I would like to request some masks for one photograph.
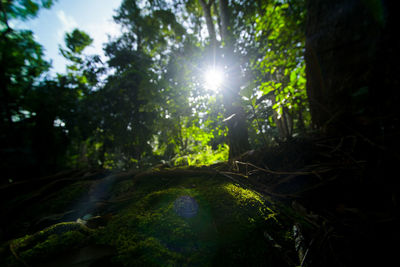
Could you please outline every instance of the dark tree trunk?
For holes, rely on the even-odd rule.
[[[10,84],[10,79],[9,75],[6,74],[6,70],[7,58],[3,58],[4,54],[0,59],[0,114],[1,118],[0,127],[4,127],[10,129],[11,129],[12,123],[12,114],[10,106],[11,100],[10,93],[8,87]]]
[[[398,66],[399,58],[397,50],[400,46],[394,30],[393,5],[391,1],[331,0],[316,1],[309,0],[307,5],[308,11],[308,18],[306,36],[306,58],[307,91],[310,102],[311,113],[314,126],[332,135],[343,134],[356,130],[361,131],[381,128],[382,121],[391,121],[390,124],[398,124],[395,114],[399,98],[399,91]]]
[[[400,97],[399,70],[400,55],[399,51],[400,43],[399,38],[397,1],[373,0],[309,0],[307,4],[308,19],[306,37],[306,62],[307,90],[313,123],[318,130],[324,130],[326,135],[339,137],[341,141],[337,149],[351,152],[351,163],[360,175],[357,179],[348,175],[348,171],[338,172],[339,176],[334,178],[342,191],[331,195],[350,195],[345,201],[349,205],[365,212],[363,218],[350,223],[354,229],[345,227],[345,241],[336,243],[331,255],[323,255],[327,263],[332,262],[332,266],[386,266],[397,260],[397,249],[391,244],[400,237],[397,223],[399,207],[398,202],[400,191],[398,177],[392,173],[398,173],[400,141],[399,105]],[[375,212],[387,216],[387,223],[382,220],[375,223]],[[350,143],[342,142],[347,137],[351,137],[354,141]],[[331,266],[328,264],[312,263],[319,266]],[[332,189],[335,183],[329,183]],[[346,253],[339,252],[343,248]],[[361,166],[358,162],[365,162]]]
[[[229,155],[229,159],[233,159],[249,149],[248,132],[246,121],[245,113],[242,106],[240,104],[240,98],[239,94],[240,88],[240,82],[241,72],[234,51],[234,37],[232,33],[232,29],[229,6],[227,0],[219,0],[219,8],[221,23],[221,37],[225,44],[223,48],[224,57],[224,61],[227,73],[227,79],[223,91],[224,104],[227,117],[232,117],[227,121],[228,129],[228,144],[230,148]]]
[[[248,133],[245,114],[243,108],[238,104],[237,100],[238,96],[236,95],[230,95],[229,92],[226,94],[224,94],[224,104],[226,112],[227,119],[226,121],[228,129],[229,160],[230,160],[240,155],[249,149]]]
[[[199,0],[200,3],[204,12],[207,28],[209,35],[210,39],[210,43],[211,47],[215,48],[216,46],[216,34],[214,25],[211,14],[211,7],[214,1],[212,0],[211,0],[207,3],[206,4],[205,0]]]

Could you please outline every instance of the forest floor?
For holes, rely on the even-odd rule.
[[[152,169],[142,172],[137,171],[113,173],[106,171],[73,171],[51,177],[43,178],[35,191],[33,183],[27,188],[29,192],[12,197],[2,207],[7,223],[3,228],[7,231],[9,241],[3,243],[1,250],[2,266],[178,266],[248,266],[263,265],[286,266],[291,264],[291,255],[286,255],[286,247],[294,246],[289,228],[280,222],[280,216],[273,205],[262,195],[233,181],[213,168]]]
[[[61,172],[56,175],[14,183],[0,187],[1,206],[0,239],[0,266],[283,266],[349,266],[379,264],[391,260],[390,255],[396,248],[389,244],[400,237],[397,227],[399,222],[396,192],[382,189],[382,183],[372,178],[381,170],[367,162],[377,162],[368,158],[368,154],[354,152],[354,138],[316,140],[293,140],[265,151],[250,151],[229,163],[223,163],[211,166],[170,168],[161,164],[148,170],[117,172],[102,170],[76,170]]]

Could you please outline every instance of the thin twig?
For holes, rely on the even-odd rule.
[[[312,245],[314,241],[314,239],[312,239],[303,257],[301,262],[300,267],[303,267],[304,266],[305,260],[309,252],[310,248]]]
[[[248,177],[249,179],[248,175],[245,175],[241,173],[229,172],[224,171],[222,172],[218,172],[222,174],[235,175],[240,176],[247,179]]]
[[[278,171],[274,171],[269,169],[265,169],[257,166],[251,163],[245,162],[235,161],[236,164],[247,165],[251,166],[257,169],[265,172],[268,173],[279,175],[311,175],[309,174],[318,175],[314,172],[294,172]]]

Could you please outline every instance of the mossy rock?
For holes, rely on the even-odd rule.
[[[57,213],[55,212],[60,212],[66,209],[71,209],[76,201],[84,199],[89,197],[88,194],[90,187],[93,182],[91,181],[80,181],[69,185],[66,187],[58,191],[51,194],[44,202],[41,206],[41,210],[48,212]]]
[[[91,232],[93,231],[82,224],[74,222],[67,222],[63,223],[60,223],[47,228],[32,235],[27,235],[12,241],[9,246],[10,250],[14,257],[12,263],[16,265],[20,264],[30,266],[35,266],[50,260],[62,254],[81,247],[88,243]]]
[[[78,228],[59,232],[48,229],[34,238],[30,236],[14,241],[14,246],[18,261],[34,265],[38,262],[48,262],[58,255],[73,254],[75,250],[87,247],[107,246],[112,248],[107,255],[107,266],[283,266],[287,265],[276,248],[264,237],[266,231],[282,246],[290,246],[290,235],[280,223],[279,216],[269,202],[261,195],[213,172],[198,170],[179,170],[149,171],[109,185],[108,195],[110,199],[108,210],[113,210],[113,215],[106,225],[92,231],[73,223]]]
[[[135,187],[131,192],[139,198],[133,198],[130,203],[124,206],[106,228],[99,230],[96,235],[98,243],[111,244],[118,250],[113,263],[127,266],[182,266],[239,265],[249,265],[282,264],[282,260],[274,255],[275,251],[268,251],[268,244],[263,235],[266,225],[270,225],[274,227],[275,234],[284,235],[277,231],[283,231],[277,220],[277,215],[263,197],[255,192],[235,184],[223,177],[200,172],[192,176],[188,173],[182,172],[166,171],[139,175],[133,182],[125,183],[129,187],[134,183]]]

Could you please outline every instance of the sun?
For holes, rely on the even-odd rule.
[[[221,86],[223,82],[224,78],[224,74],[222,70],[216,67],[211,67],[213,68],[208,69],[204,74],[205,85],[206,89],[211,89],[209,90],[217,91]]]

